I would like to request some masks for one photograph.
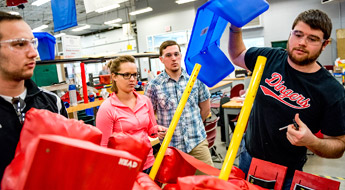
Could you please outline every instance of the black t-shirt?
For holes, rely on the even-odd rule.
[[[289,172],[294,172],[295,168],[302,168],[306,157],[306,147],[294,146],[289,142],[286,136],[286,130],[279,131],[278,129],[292,123],[295,114],[299,113],[301,119],[313,133],[317,133],[320,129],[322,133],[329,136],[339,136],[345,134],[345,95],[344,88],[326,69],[322,68],[314,73],[305,73],[297,71],[290,66],[287,61],[288,55],[286,51],[280,48],[250,48],[245,55],[245,62],[248,69],[253,71],[256,62],[257,56],[261,55],[267,57],[267,61],[265,67],[249,120],[246,132],[246,147],[251,156],[269,161],[289,167]]]

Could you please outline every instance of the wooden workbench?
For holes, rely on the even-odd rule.
[[[223,80],[221,81],[213,86],[214,87],[210,87],[209,90],[211,94],[225,88],[230,87],[231,89],[232,85],[232,81],[225,81]]]
[[[222,105],[222,107],[224,110],[224,115],[225,133],[225,137],[226,143],[225,141],[227,148],[229,145],[230,141],[229,137],[230,133],[229,127],[230,128],[228,117],[228,115],[235,115],[239,114],[243,105],[243,101],[230,100],[230,101]]]
[[[93,102],[85,103],[81,103],[76,106],[72,106],[68,108],[67,107],[67,112],[69,116],[69,118],[71,118],[78,119],[77,114],[78,111],[84,110],[90,108],[94,108],[94,113],[96,117],[97,109],[96,107],[101,105],[102,104],[104,100],[98,100],[98,99]]]

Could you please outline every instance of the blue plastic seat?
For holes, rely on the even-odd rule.
[[[39,55],[41,60],[54,60],[55,58],[55,48],[56,38],[52,35],[46,32],[33,32],[33,34],[38,40],[38,49]]]
[[[220,39],[229,21],[236,26],[241,27],[249,22],[268,9],[269,5],[265,0],[210,0],[199,8],[197,12],[191,36],[185,58],[186,70],[190,75],[196,62],[202,65],[198,76],[199,81],[200,80],[208,86],[212,87],[224,78],[234,71],[234,67],[227,57],[220,48]]]

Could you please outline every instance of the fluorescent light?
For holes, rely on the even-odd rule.
[[[131,16],[132,16],[144,13],[149,12],[153,10],[151,7],[147,7],[147,8],[137,10],[129,13]]]
[[[121,18],[118,18],[116,19],[104,22],[104,24],[109,25],[119,22],[123,21],[122,20]]]
[[[108,26],[115,27],[121,27],[121,24],[115,23],[113,24],[107,24]]]
[[[108,6],[95,10],[95,12],[100,13],[114,9],[120,7],[120,5],[118,4],[114,4],[109,6]]]
[[[115,0],[115,2],[119,4],[120,3],[127,2],[129,0]]]
[[[19,12],[11,11],[7,12],[12,15],[20,15]]]
[[[177,0],[176,3],[178,4],[182,4],[192,2],[196,0]]]
[[[60,33],[56,35],[53,36],[56,38],[66,35],[65,33]]]
[[[32,32],[38,32],[46,28],[48,28],[48,25],[42,25],[38,27],[37,27],[32,30]]]
[[[33,1],[32,5],[38,6],[42,6],[41,5],[46,3],[50,1],[51,0],[38,0],[34,2]]]
[[[77,28],[76,28],[71,31],[79,31],[90,28],[90,25],[84,25],[84,26]]]

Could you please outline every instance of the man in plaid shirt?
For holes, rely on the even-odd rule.
[[[183,93],[190,78],[185,69],[181,68],[181,58],[182,58],[180,46],[174,41],[169,40],[162,43],[160,47],[160,60],[165,66],[165,70],[159,75],[148,83],[144,94],[149,97],[157,114],[158,120],[158,124],[168,127],[170,124]],[[170,145],[178,149],[191,155],[197,159],[213,166],[213,164],[208,147],[208,143],[206,139],[206,134],[203,122],[207,117],[210,112],[210,93],[205,84],[198,80],[196,80],[190,95],[179,120],[172,138]]]

